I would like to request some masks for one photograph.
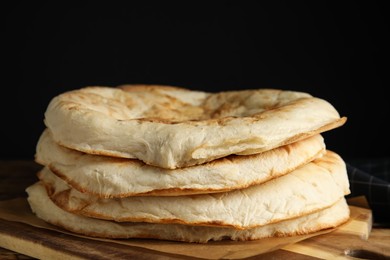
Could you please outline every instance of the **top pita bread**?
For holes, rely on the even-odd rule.
[[[140,159],[147,164],[172,169],[199,164],[232,154],[248,155],[268,150],[344,125],[346,117],[341,118],[333,106],[326,101],[312,96],[306,93],[271,89],[247,90],[210,93],[165,86],[128,85],[119,88],[101,87],[88,87],[63,93],[52,99],[45,113],[45,123],[51,131],[56,142],[66,147],[92,154],[98,154],[119,157]]]

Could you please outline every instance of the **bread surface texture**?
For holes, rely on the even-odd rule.
[[[215,227],[196,226],[177,224],[158,224],[138,222],[119,222],[90,218],[65,211],[54,204],[50,199],[42,183],[38,182],[27,188],[28,200],[33,212],[40,218],[51,224],[61,227],[72,232],[88,236],[106,238],[148,238],[188,242],[205,243],[211,241],[229,240],[240,241],[256,240],[261,238],[290,236],[308,234],[324,229],[337,227],[349,219],[349,208],[344,198],[327,208],[314,213],[289,220],[276,223],[256,228],[244,230],[238,230],[233,228]]]
[[[147,164],[170,169],[185,167],[200,164],[233,154],[247,155],[266,151],[343,125],[346,121],[329,102],[302,92],[268,89],[229,91],[211,93],[175,87],[146,85],[127,85],[119,87],[87,87],[62,93],[51,100],[45,113],[45,123],[52,133],[54,140],[64,146],[87,153],[117,157],[138,159]]]
[[[143,196],[127,197],[119,199],[103,199],[86,193],[82,193],[70,187],[67,183],[45,168],[39,174],[39,178],[45,185],[52,200],[60,207],[68,211],[90,217],[125,222],[173,223],[195,225],[233,227],[237,229],[246,229],[269,224],[293,218],[315,212],[332,205],[350,192],[348,178],[344,161],[335,153],[328,151],[324,156],[309,163],[285,175],[261,184],[242,189],[227,192],[182,196]]]
[[[265,182],[286,174],[300,166],[322,156],[326,149],[322,135],[317,135],[258,154],[243,156],[233,155],[196,166],[174,169],[166,169],[148,165],[139,160],[134,159],[118,158],[87,154],[61,146],[55,143],[49,130],[45,129],[37,144],[36,161],[41,164],[47,166],[51,171],[64,180],[71,186],[81,192],[89,193],[102,198],[117,198],[140,195],[169,196],[209,193],[227,191],[244,188]]]

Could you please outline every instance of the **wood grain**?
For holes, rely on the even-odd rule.
[[[40,259],[94,259],[98,260],[103,259],[152,259],[150,258],[163,260],[168,259],[189,259],[183,256],[167,254],[166,253],[156,252],[142,248],[133,247],[87,239],[82,238],[44,229],[34,227],[21,223],[2,220],[0,223],[0,228],[1,232],[0,236],[7,248]]]

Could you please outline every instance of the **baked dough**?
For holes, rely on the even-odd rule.
[[[266,151],[344,125],[346,117],[341,117],[333,106],[325,100],[311,96],[307,93],[272,89],[230,91],[210,93],[166,86],[127,85],[115,88],[111,87],[87,87],[59,94],[51,100],[45,113],[45,124],[51,131],[56,142],[66,147],[88,153],[127,158],[136,158],[150,165],[171,169],[200,164],[233,154],[247,155]]]
[[[259,184],[285,174],[325,154],[325,144],[321,135],[317,135],[268,151],[259,154],[243,156],[231,156],[195,166],[171,170],[147,165],[141,161],[133,159],[125,159],[94,155],[90,155],[63,147],[55,143],[48,128],[42,134],[38,141],[35,158],[37,162],[48,167],[51,171],[64,180],[71,186],[81,192],[89,193],[102,198],[116,198],[139,195],[157,196],[172,196],[219,192],[248,187],[252,185]]]
[[[92,195],[80,192],[70,187],[61,179],[57,177],[46,168],[37,175],[46,186],[50,197],[58,206],[68,211],[90,217],[126,222],[175,223],[193,225],[220,226],[229,226],[238,229],[252,228],[293,218],[312,213],[332,205],[350,192],[348,178],[344,161],[334,152],[328,151],[325,155],[285,175],[259,185],[253,185],[248,188],[219,193],[183,196],[140,196],[117,199],[102,199]]]
[[[231,228],[217,227],[194,226],[177,224],[158,224],[138,222],[117,222],[90,218],[71,213],[61,209],[50,200],[42,183],[38,182],[27,188],[28,200],[33,212],[40,218],[51,224],[61,227],[72,232],[88,236],[106,238],[147,238],[178,241],[205,243],[209,241],[230,240],[240,241],[253,240],[270,237],[278,237],[300,235],[311,233],[324,229],[337,227],[348,220],[350,212],[344,197],[333,205],[327,208],[314,213],[289,220],[263,226],[251,229],[239,230]]]

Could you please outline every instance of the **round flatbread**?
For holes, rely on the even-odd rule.
[[[172,170],[148,165],[139,160],[115,158],[105,156],[91,155],[63,147],[55,143],[49,130],[47,128],[39,139],[35,158],[37,162],[48,167],[51,171],[64,180],[71,186],[81,192],[89,193],[102,198],[118,198],[137,195],[158,196],[171,196],[221,192],[244,188],[267,181],[285,174],[325,154],[325,144],[321,135],[317,135],[268,151],[259,154],[243,156],[230,156],[200,165]]]
[[[231,91],[216,93],[210,93],[166,86],[124,86],[120,88],[100,87],[88,87],[63,93],[52,99],[45,113],[45,123],[51,131],[56,142],[66,147],[88,153],[127,158],[136,158],[150,165],[171,169],[200,164],[233,154],[249,155],[265,151],[344,125],[346,118],[340,116],[333,106],[325,100],[313,97],[307,93],[269,89]]]
[[[44,168],[38,175],[40,179],[47,187],[49,195],[56,204],[65,210],[90,217],[113,220],[121,222],[128,221],[158,223],[176,223],[194,225],[221,226],[228,226],[240,229],[246,229],[278,222],[315,212],[330,206],[350,192],[348,178],[344,161],[335,153],[328,151],[324,156],[309,163],[285,175],[259,185],[254,185],[249,188],[220,193],[183,196],[170,196],[128,197],[120,199],[102,199],[92,195],[80,192],[68,186],[66,182],[54,175],[48,168]]]
[[[238,230],[231,228],[215,227],[193,226],[177,224],[161,224],[128,222],[122,223],[85,217],[70,213],[60,208],[53,203],[48,196],[44,187],[39,181],[37,183],[27,188],[28,200],[33,212],[40,218],[54,225],[59,226],[69,231],[84,235],[105,238],[147,238],[189,242],[205,243],[209,241],[230,240],[240,241],[255,240],[267,237],[301,235],[315,232],[324,229],[337,227],[349,219],[349,209],[344,197],[333,205],[320,211],[293,219],[246,230]]]

